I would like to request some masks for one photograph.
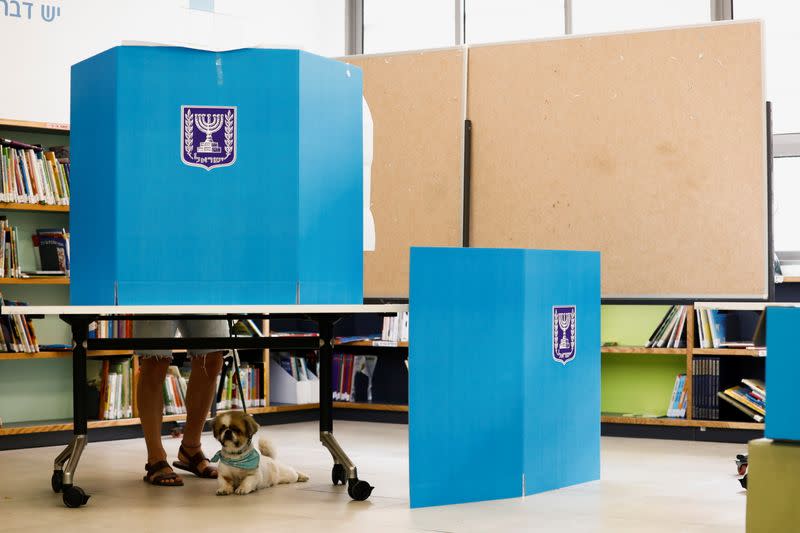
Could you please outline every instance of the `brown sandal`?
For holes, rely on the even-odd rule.
[[[190,472],[201,478],[217,479],[218,475],[217,469],[211,466],[208,466],[201,472],[198,467],[201,462],[208,461],[201,450],[191,456],[188,453],[185,448],[181,445],[178,453],[190,458],[188,464],[179,460],[173,462],[173,467]]]
[[[160,486],[183,486],[183,481],[175,472],[158,472],[165,468],[169,468],[169,464],[163,460],[150,465],[149,463],[144,466],[148,474],[144,476],[143,480],[153,485]]]

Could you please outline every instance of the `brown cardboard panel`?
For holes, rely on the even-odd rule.
[[[462,223],[462,155],[464,110],[464,50],[459,48],[440,50],[386,55],[346,57],[342,60],[362,68],[365,97],[370,107],[374,124],[374,152],[372,170],[371,205],[376,227],[376,251],[364,253],[364,297],[408,297],[409,252],[410,246],[460,246]]]
[[[601,250],[602,254],[602,291],[604,296],[659,296],[766,295],[767,258],[765,135],[761,23],[750,22],[473,47],[469,49],[468,117],[473,123],[471,236],[473,246]]]

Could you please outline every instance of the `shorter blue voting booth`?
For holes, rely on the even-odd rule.
[[[410,275],[409,427],[411,507],[419,507],[517,497],[600,479],[600,254],[592,252],[503,249],[412,248]]]
[[[71,74],[72,237],[71,304],[362,304],[362,76],[359,68],[296,50],[245,49],[220,53],[182,48],[119,46],[74,65]]]
[[[800,411],[798,399],[798,383],[800,383],[800,314],[800,308],[771,307],[767,309],[767,326],[766,330],[767,346],[766,368],[767,404],[767,414],[765,418],[765,437],[774,440],[789,440],[800,441]]]

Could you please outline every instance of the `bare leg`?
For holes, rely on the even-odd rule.
[[[200,437],[214,397],[216,385],[216,379],[220,372],[223,361],[223,352],[211,352],[202,357],[192,357],[192,368],[187,388],[186,399],[187,420],[185,425],[182,445],[189,456],[201,451]],[[209,465],[206,460],[198,465],[199,471],[204,471]],[[189,457],[179,452],[179,461],[188,462]]]
[[[166,460],[166,453],[162,445],[161,434],[163,407],[163,385],[166,373],[171,360],[167,358],[146,357],[141,359],[140,374],[138,382],[137,403],[147,450],[147,463],[152,464]],[[167,467],[157,472],[172,472],[171,468]],[[178,477],[169,483],[178,483],[182,480]]]

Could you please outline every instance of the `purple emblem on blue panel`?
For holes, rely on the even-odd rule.
[[[553,306],[552,326],[553,338],[553,359],[565,365],[575,357],[576,351],[576,306]]]
[[[229,106],[187,106],[181,106],[181,159],[185,165],[202,167],[208,170],[217,167],[230,166],[236,161],[237,141],[236,137],[237,123],[237,108]]]

